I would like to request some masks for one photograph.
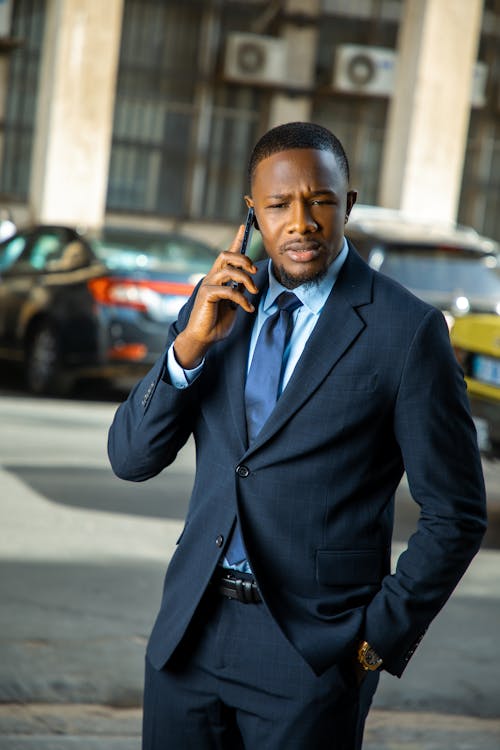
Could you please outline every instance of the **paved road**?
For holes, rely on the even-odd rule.
[[[139,747],[140,704],[144,646],[159,600],[164,569],[181,527],[192,480],[194,450],[188,445],[172,469],[144,484],[130,485],[111,476],[105,453],[106,431],[117,404],[106,395],[100,400],[35,400],[9,391],[0,396],[0,688],[0,750],[84,750],[126,750]],[[492,524],[484,547],[448,604],[432,626],[401,681],[384,674],[367,730],[366,750],[443,750],[497,750],[500,746],[500,688],[494,660],[500,622],[500,593],[498,582],[500,535],[500,465],[485,464]],[[395,557],[415,522],[415,511],[403,482],[399,494]]]

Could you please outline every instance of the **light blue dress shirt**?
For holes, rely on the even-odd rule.
[[[284,352],[283,360],[284,364],[282,380],[279,391],[280,395],[286,386],[292,374],[306,344],[317,322],[328,297],[333,288],[339,272],[346,259],[348,252],[347,242],[345,238],[342,249],[329,267],[326,275],[318,284],[302,285],[292,290],[303,304],[293,314],[294,325],[290,339]],[[249,370],[259,333],[266,319],[277,311],[276,299],[283,291],[289,291],[278,282],[274,276],[270,260],[268,267],[269,285],[266,295],[261,298],[251,336],[247,369]],[[196,378],[203,368],[204,360],[198,367],[191,370],[184,370],[176,360],[172,343],[167,356],[167,367],[171,382],[177,388],[182,389],[188,387]],[[252,571],[247,560],[232,566],[225,557],[222,566],[250,574]]]

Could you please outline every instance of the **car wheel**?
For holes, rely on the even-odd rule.
[[[38,395],[53,394],[62,395],[68,391],[69,387],[68,379],[64,377],[61,371],[61,360],[59,340],[55,331],[49,324],[41,324],[33,333],[28,342],[25,372],[27,386],[31,392]]]

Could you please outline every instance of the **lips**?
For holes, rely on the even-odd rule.
[[[313,261],[320,255],[321,249],[321,245],[317,242],[289,242],[283,248],[283,252],[293,261],[299,263],[304,263]]]

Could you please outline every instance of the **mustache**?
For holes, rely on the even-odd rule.
[[[301,240],[296,239],[292,240],[289,240],[281,244],[278,249],[280,254],[283,254],[290,250],[296,251],[317,250],[323,248],[324,246],[322,242],[318,240],[314,239],[305,239]]]

